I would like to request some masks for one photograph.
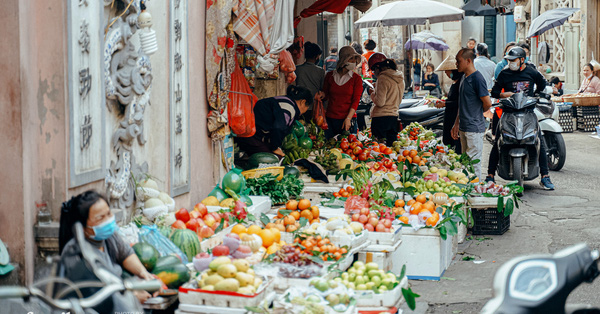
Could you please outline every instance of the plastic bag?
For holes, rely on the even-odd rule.
[[[126,243],[130,245],[133,245],[139,241],[139,230],[137,226],[132,222],[127,225],[120,228],[119,228],[118,232]]]
[[[289,72],[285,74],[286,79],[286,83],[291,84],[295,81],[297,77],[295,73],[296,72]]]
[[[326,119],[324,106],[322,101],[320,97],[315,96],[313,110],[313,120],[315,121],[316,125],[320,127],[324,130],[328,130],[328,125]]]
[[[349,214],[347,215],[353,214],[358,212],[363,208],[368,208],[369,204],[367,200],[357,195],[353,195],[349,197],[348,197],[344,205],[345,210],[345,214]]]
[[[227,106],[227,111],[230,130],[239,137],[250,137],[254,135],[256,131],[254,114],[253,109],[255,104],[258,100],[257,96],[253,94],[247,80],[246,80],[242,71],[237,65],[232,75],[231,86],[231,91],[229,95],[230,100]]]
[[[284,50],[279,54],[280,70],[287,73],[292,72],[296,70],[296,67],[291,54],[288,50]]]
[[[157,249],[161,256],[166,256],[171,254],[175,254],[181,259],[184,264],[188,263],[187,256],[170,240],[163,235],[155,225],[149,226],[142,226],[139,232],[139,241],[150,244]]]

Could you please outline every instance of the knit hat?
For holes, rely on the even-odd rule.
[[[337,69],[340,69],[344,67],[348,62],[348,60],[354,57],[361,57],[361,55],[356,52],[351,46],[344,46],[339,50],[338,57]]]
[[[437,67],[436,71],[456,70],[457,69],[455,56],[451,54]]]

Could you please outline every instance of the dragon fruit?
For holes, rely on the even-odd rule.
[[[247,214],[246,204],[242,201],[240,200],[236,200],[235,203],[233,210],[233,215],[234,215],[236,219],[241,220],[245,219],[247,217],[248,213]]]

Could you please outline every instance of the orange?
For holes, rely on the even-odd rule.
[[[425,166],[426,164],[426,163],[425,159],[421,159],[421,163],[420,161],[419,166]]]
[[[426,157],[429,157],[433,155],[431,152],[426,152],[422,154],[424,155],[422,156]]]
[[[296,220],[293,215],[289,215],[285,217],[284,218],[284,225],[286,226],[290,225],[294,225],[296,221]]]
[[[279,231],[284,232],[285,230],[285,226],[282,222],[281,224],[276,224],[276,227]]]
[[[316,206],[311,206],[311,212],[314,219],[318,218],[320,215],[320,211],[318,207]]]
[[[427,199],[425,195],[423,194],[418,195],[415,199],[417,203],[418,202],[422,204],[426,203],[427,201]]]
[[[275,224],[271,222],[269,223],[265,226],[265,229],[270,229],[275,227]]]
[[[240,224],[236,224],[232,229],[232,233],[238,234],[239,235],[243,233],[246,233],[247,231],[246,227]]]
[[[409,150],[405,150],[402,152],[402,156],[404,157],[407,157],[409,154]]]
[[[401,199],[397,199],[399,200],[396,200],[394,206],[397,207],[403,208],[405,205],[405,201]]]
[[[411,206],[416,202],[415,199],[413,199],[409,200],[406,204],[406,205]]]
[[[311,205],[310,201],[307,199],[301,199],[299,203],[298,204],[298,209],[301,210],[307,209],[312,206]],[[342,192],[339,193],[342,194]]]
[[[299,220],[300,216],[300,212],[298,211],[294,211],[289,214],[295,218],[295,220]]]
[[[268,229],[265,229],[260,231],[259,236],[261,237],[263,244],[264,247],[267,248],[272,245],[275,241],[275,236],[272,231]]]
[[[267,248],[266,254],[269,255],[277,252],[281,247],[278,243],[275,243],[273,244]]]
[[[421,162],[421,158],[418,156],[414,156],[412,162],[417,164]]]
[[[281,236],[280,230],[276,227],[274,227],[269,229],[273,234],[275,238],[275,242],[280,242]]]
[[[286,229],[286,232],[293,232],[297,230],[297,227],[294,225],[288,225]]]
[[[405,158],[404,156],[398,156],[397,160],[400,162],[404,162]]]
[[[410,214],[412,215],[412,214],[416,215],[421,211],[421,207],[422,207],[421,203],[417,202],[413,204],[410,210]]]
[[[411,158],[415,158],[413,157],[417,156],[418,152],[417,151],[413,149],[414,150],[410,150],[409,155]]]
[[[409,221],[408,218],[409,217],[403,216],[399,218],[400,221],[405,224],[408,224]]]
[[[407,155],[406,160],[408,160],[409,163],[412,163],[412,157],[408,156]]]
[[[425,210],[427,210],[431,213],[433,213],[435,211],[435,207],[434,204],[433,204],[428,201],[429,202],[427,202],[421,207]]]
[[[310,221],[314,218],[313,217],[311,210],[307,209],[303,210],[302,211],[300,214],[300,217],[306,218],[309,222]]]
[[[424,213],[430,213],[430,211],[426,208],[422,208],[421,210],[420,208],[419,214]]]
[[[426,221],[426,225],[429,226],[436,226],[437,223],[439,219],[439,215],[438,217],[434,216],[430,216]]]
[[[252,225],[248,227],[247,232],[249,234],[255,234],[259,235],[259,234],[262,229],[262,228],[256,225]]]
[[[311,221],[311,225],[313,223],[320,223],[320,219],[318,218],[314,219]]]
[[[286,209],[289,210],[297,210],[298,208],[298,201],[294,200],[289,200],[286,204]]]

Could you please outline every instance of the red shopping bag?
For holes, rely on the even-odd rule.
[[[227,106],[228,119],[230,130],[239,137],[250,137],[254,135],[256,131],[255,122],[255,118],[253,110],[254,106],[258,100],[257,96],[253,94],[251,89],[239,66],[237,64],[231,78],[231,89],[229,93],[230,100]]]

